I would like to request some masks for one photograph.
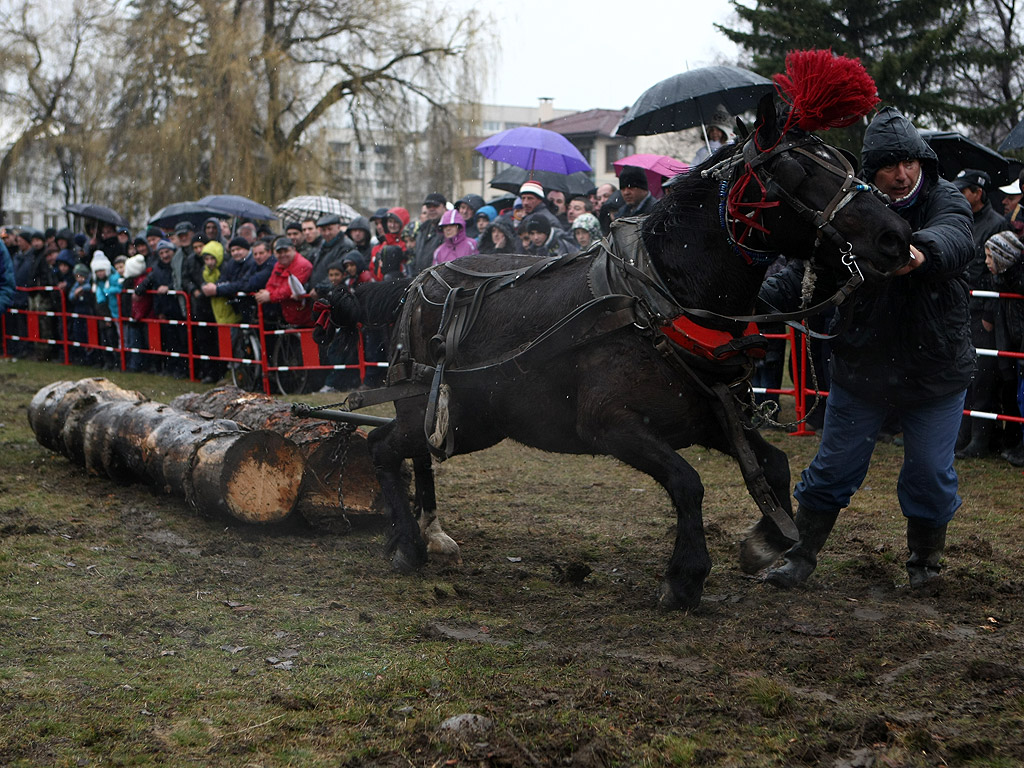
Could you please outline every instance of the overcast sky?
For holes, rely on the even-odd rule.
[[[661,80],[689,69],[736,59],[738,49],[712,26],[716,23],[732,23],[732,7],[724,0],[597,0],[570,2],[563,0],[513,0],[505,2],[457,0],[466,6],[490,14],[495,20],[502,49],[491,66],[492,75],[484,89],[484,103],[520,106],[535,106],[539,97],[553,97],[556,109],[621,108],[631,106],[644,90]]]

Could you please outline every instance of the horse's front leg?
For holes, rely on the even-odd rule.
[[[427,562],[427,548],[409,504],[409,499],[401,475],[401,463],[408,455],[416,455],[418,446],[410,440],[411,434],[403,429],[397,419],[391,423],[373,430],[367,438],[367,443],[384,499],[391,513],[391,534],[385,546],[385,553],[390,556],[392,566],[397,572],[408,573],[421,567]]]
[[[581,428],[581,435],[589,437],[600,452],[609,454],[655,479],[667,492],[677,512],[677,529],[673,551],[659,591],[658,606],[663,610],[692,609],[699,605],[706,579],[711,569],[711,561],[707,550],[702,517],[703,486],[697,472],[665,442],[651,431],[637,414],[629,413],[615,423],[605,414],[589,423],[590,429]]]
[[[774,563],[794,542],[785,537],[774,521],[762,514],[761,519],[747,531],[740,545],[740,566],[745,573],[754,574]],[[765,474],[766,479],[783,509],[789,516],[793,517],[790,489],[790,469],[788,457],[782,450],[767,442],[757,430],[745,431],[748,442]]]
[[[420,533],[426,544],[427,552],[433,556],[453,564],[461,563],[461,554],[459,546],[442,528],[437,518],[434,477],[430,456],[421,456],[413,458],[415,489],[415,506],[418,511],[418,522]]]

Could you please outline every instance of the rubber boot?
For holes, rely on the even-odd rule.
[[[816,568],[818,553],[824,545],[838,517],[839,510],[817,511],[809,510],[800,505],[796,513],[795,520],[801,539],[784,554],[784,562],[779,566],[768,571],[765,576],[766,581],[776,587],[786,589],[802,585]]]
[[[994,424],[987,420],[975,419],[971,429],[971,440],[963,449],[955,451],[955,457],[959,459],[971,459],[989,456],[992,452],[990,445]]]
[[[906,564],[911,589],[921,588],[940,576],[941,567],[940,560],[944,551],[947,526],[932,527],[919,518],[908,518],[907,531],[907,541],[910,554]]]

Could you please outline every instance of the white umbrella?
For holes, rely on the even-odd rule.
[[[282,220],[288,222],[312,217],[317,218],[330,214],[336,214],[342,219],[342,223],[346,224],[360,214],[352,206],[338,199],[325,196],[307,196],[294,197],[278,205],[275,209]]]

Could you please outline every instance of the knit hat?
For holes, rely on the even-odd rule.
[[[157,243],[156,250],[158,252],[164,249],[168,249],[172,251],[176,250],[175,246],[168,240],[162,239]]]
[[[551,231],[551,224],[545,216],[534,214],[527,217],[522,226],[523,226],[526,232],[541,232],[546,235],[549,235]]]
[[[600,224],[596,216],[591,213],[583,213],[576,217],[572,224],[571,231],[581,229],[589,232],[594,242],[601,239],[602,235]]]
[[[126,263],[124,275],[125,279],[130,279],[140,276],[145,273],[146,267],[146,260],[140,253],[130,257]]]
[[[102,250],[98,250],[94,252],[92,260],[90,264],[90,269],[93,274],[100,270],[104,270],[109,274],[112,269],[112,265],[110,261]]]
[[[90,272],[89,267],[81,263],[79,263],[74,266],[73,272],[74,274],[86,277],[90,277]]]
[[[544,193],[542,185],[535,181],[527,181],[522,184],[519,190],[519,195],[528,194],[532,194],[543,200],[544,198]]]
[[[991,258],[997,274],[1001,274],[1020,261],[1024,245],[1012,231],[1002,231],[989,238],[985,244],[986,252]]]
[[[240,237],[234,237],[228,244],[228,250],[235,247],[240,247],[244,248],[248,251],[250,249],[250,245],[248,241],[244,238]]]
[[[649,189],[648,181],[645,172],[641,168],[634,166],[624,166],[620,174],[620,189],[624,189],[630,187],[645,190]]]
[[[154,236],[159,238],[163,238],[163,232],[160,227],[154,226],[148,226],[145,232],[144,237]]]

